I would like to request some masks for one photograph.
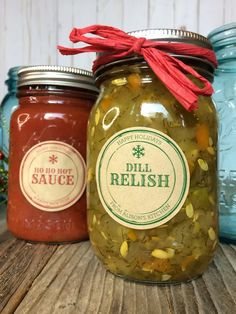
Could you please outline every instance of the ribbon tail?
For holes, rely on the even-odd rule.
[[[176,79],[176,78],[169,74],[163,66],[162,62],[160,62],[161,58],[160,56],[158,57],[159,61],[159,64],[157,68],[156,58],[155,60],[150,52],[150,49],[146,49],[143,53],[144,58],[151,68],[156,75],[162,82],[179,103],[181,103],[183,106],[187,111],[191,111],[197,109],[198,107],[197,102],[198,104],[198,98],[196,94],[190,89],[185,86],[185,87],[182,86]]]

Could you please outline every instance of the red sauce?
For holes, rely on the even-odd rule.
[[[58,242],[70,242],[88,239],[86,212],[86,196],[84,191],[86,178],[86,173],[84,161],[86,157],[86,133],[89,114],[96,97],[96,92],[60,86],[34,86],[19,87],[19,107],[13,114],[11,120],[9,167],[8,208],[8,228],[18,238],[34,241],[57,243]]]

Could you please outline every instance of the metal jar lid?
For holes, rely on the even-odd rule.
[[[173,42],[177,42],[193,44],[194,45],[203,47],[208,49],[212,49],[212,46],[209,40],[205,37],[197,33],[192,32],[184,30],[176,29],[148,29],[144,30],[139,30],[130,32],[127,34],[137,37],[137,38],[144,37],[151,40]]]
[[[33,85],[44,85],[65,86],[72,87],[98,92],[94,82],[93,74],[91,72],[77,68],[62,66],[39,65],[35,66],[24,67],[19,70],[18,75],[19,79],[18,80],[18,87]]]
[[[139,38],[143,37],[147,39],[155,41],[168,42],[177,42],[191,44],[208,49],[213,50],[211,43],[207,38],[197,33],[192,32],[183,30],[175,29],[147,29],[143,30],[138,30],[130,32],[128,34],[135,37]],[[184,61],[185,60],[190,63],[196,63],[200,70],[206,73],[206,76],[212,78],[215,68],[213,64],[204,58],[191,56],[192,55],[177,55],[170,53],[170,54]],[[100,67],[95,74],[97,78],[107,67],[115,65],[119,65],[124,62],[132,62],[132,63],[136,60],[142,59],[142,57],[137,55],[132,55],[122,60],[118,60],[105,65]]]

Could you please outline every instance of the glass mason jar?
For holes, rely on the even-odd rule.
[[[214,92],[213,97],[219,116],[219,175],[219,204],[220,214],[219,218],[220,236],[224,241],[236,241],[236,166],[235,162],[236,146],[236,23],[231,23],[216,29],[209,34],[209,38],[214,48],[219,65],[215,72],[214,85]]]
[[[212,259],[218,242],[217,217],[217,185],[216,164],[217,120],[215,108],[210,97],[199,97],[199,109],[192,112],[186,111],[155,75],[142,58],[133,56],[104,66],[97,70],[96,80],[100,88],[100,95],[90,114],[88,133],[88,222],[91,243],[97,255],[108,270],[115,274],[132,280],[163,283],[176,283],[189,280],[201,275]],[[130,33],[137,37],[144,37],[159,40],[175,41],[189,42],[212,49],[206,38],[194,33],[177,31],[151,30]],[[191,65],[211,81],[213,76],[213,66],[199,58],[177,56],[184,61]]]
[[[17,84],[19,67],[14,67],[9,69],[8,75],[9,77],[5,82],[8,88],[8,92],[4,98],[1,104],[0,116],[0,120],[2,129],[2,143],[1,147],[6,157],[9,153],[9,137],[10,119],[12,114],[16,109],[18,106],[18,100],[16,96]]]
[[[10,133],[10,144],[7,218],[8,228],[16,237],[30,241],[49,242],[55,243],[60,242],[73,242],[88,238],[86,210],[86,196],[84,191],[86,183],[86,168],[85,164],[86,152],[86,140],[87,122],[91,108],[95,101],[97,92],[91,72],[68,67],[52,66],[33,66],[19,70],[19,77],[18,88],[19,106],[12,115]]]

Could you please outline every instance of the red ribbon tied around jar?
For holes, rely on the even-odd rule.
[[[212,95],[213,91],[211,83],[192,68],[175,57],[169,54],[194,56],[209,61],[216,67],[217,61],[213,50],[201,47],[195,45],[175,42],[168,42],[154,41],[143,38],[138,38],[130,35],[119,29],[110,26],[100,25],[94,25],[83,28],[74,28],[71,32],[69,38],[74,43],[82,42],[90,45],[80,48],[69,48],[58,46],[59,51],[64,55],[73,55],[85,52],[102,52],[106,53],[95,60],[93,66],[94,73],[100,66],[126,57],[135,54],[142,56],[159,79],[164,83],[167,88],[173,95],[183,106],[186,110],[191,111],[198,108],[197,103],[199,95],[208,96]],[[202,87],[198,87],[192,80],[187,77],[188,73],[198,80],[202,83]],[[97,36],[83,36],[87,34],[92,34]]]

